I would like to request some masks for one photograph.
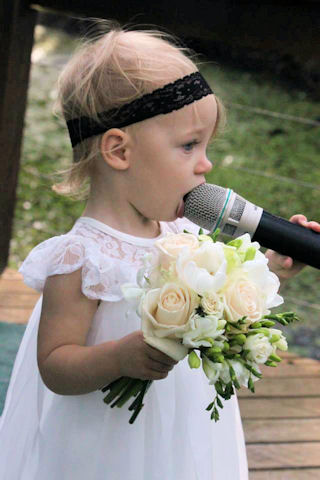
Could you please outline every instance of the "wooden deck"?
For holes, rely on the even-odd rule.
[[[265,367],[263,371],[265,377],[256,384],[256,393],[252,394],[249,390],[243,388],[238,395],[245,433],[250,473],[250,480],[299,480],[320,479],[320,362],[307,358],[302,358],[290,353],[284,353],[282,362],[276,369]],[[0,279],[0,321],[16,323],[26,323],[34,305],[39,296],[36,292],[24,285],[18,272],[7,269]]]

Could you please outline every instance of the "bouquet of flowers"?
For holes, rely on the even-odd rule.
[[[268,269],[267,259],[259,249],[261,245],[251,241],[248,233],[225,244],[217,240],[218,231],[208,236],[200,229],[198,236],[185,231],[179,234],[169,234],[155,243],[157,255],[148,254],[144,259],[144,264],[137,274],[137,284],[123,284],[122,290],[126,299],[137,301],[137,311],[141,319],[142,330],[146,342],[178,361],[187,356],[190,368],[202,368],[214,390],[214,399],[207,408],[215,422],[219,419],[218,407],[223,408],[222,398],[228,401],[234,393],[234,389],[244,386],[254,392],[254,382],[262,377],[259,365],[263,364],[275,368],[282,359],[277,355],[277,349],[287,351],[287,342],[281,330],[274,328],[276,321],[285,326],[298,319],[293,312],[272,314],[270,309],[283,303],[283,298],[277,294],[280,284],[278,277]],[[143,405],[143,398],[153,381],[121,377],[101,390],[109,392],[104,399],[105,403],[121,407],[129,400],[134,399],[128,409],[133,412],[129,422],[133,424]]]

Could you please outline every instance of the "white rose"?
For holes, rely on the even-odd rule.
[[[255,283],[260,289],[264,294],[266,306],[267,309],[273,308],[278,306],[283,303],[283,298],[277,293],[280,286],[280,282],[278,278],[274,273],[269,270],[268,265],[268,259],[259,251],[257,251],[254,260],[246,261],[242,266],[244,272],[246,272],[248,279]],[[266,313],[270,313],[269,311]]]
[[[215,363],[213,362],[205,356],[204,356],[202,360],[202,367],[205,374],[209,380],[209,384],[212,385],[217,381],[220,375],[220,372],[222,368],[222,364],[220,363]]]
[[[177,259],[176,267],[179,278],[190,288],[200,295],[203,295],[208,292],[217,292],[224,284],[226,280],[226,273],[227,263],[224,254],[223,245],[219,242],[203,242],[201,246],[195,251],[190,251],[188,248],[182,249]]]
[[[268,337],[261,333],[256,334],[248,336],[244,345],[244,349],[249,351],[247,358],[252,361],[257,362],[255,363],[261,364],[265,363],[274,350],[270,342]]]
[[[182,336],[183,344],[191,348],[197,348],[201,346],[210,347],[211,343],[205,339],[209,337],[213,339],[217,338],[224,333],[224,330],[220,328],[220,325],[217,317],[209,315],[202,317],[196,313],[192,313],[190,317],[189,328]]]
[[[168,233],[167,236],[155,242],[156,247],[160,250],[160,264],[162,268],[168,269],[172,261],[175,261],[179,254],[183,248],[188,247],[191,251],[195,250],[199,247],[199,243],[198,239],[195,235],[191,234],[183,233],[178,234]]]
[[[198,296],[181,285],[170,283],[165,285],[161,288],[149,290],[143,299],[141,307],[142,329],[146,342],[151,345],[177,360],[181,359],[188,353],[188,348],[182,345],[179,338],[189,327],[189,318],[191,313],[198,304]]]
[[[266,307],[265,296],[262,290],[245,276],[245,275],[239,275],[234,277],[227,285],[223,291],[224,295],[225,313],[228,321],[232,323],[236,322],[242,317],[246,316],[248,321],[252,323],[259,320],[264,314],[268,313]]]
[[[218,318],[222,318],[224,306],[222,301],[220,297],[214,292],[208,292],[210,293],[205,293],[203,297],[201,299],[200,304],[202,307],[205,313],[215,316]]]

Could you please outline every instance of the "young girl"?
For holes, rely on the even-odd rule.
[[[183,218],[183,196],[204,181],[212,166],[206,155],[206,147],[218,128],[222,117],[222,106],[186,53],[158,33],[127,31],[115,28],[95,42],[85,46],[67,65],[60,79],[60,100],[73,145],[74,163],[67,182],[56,187],[59,192],[79,193],[90,179],[88,201],[83,215],[68,233],[45,241],[32,251],[21,268],[26,283],[43,293],[32,314],[16,359],[0,425],[0,479],[5,480],[207,480],[219,479],[246,480],[248,473],[244,439],[236,396],[226,402],[219,423],[211,422],[205,408],[212,399],[212,390],[204,374],[192,372],[185,361],[178,363],[145,343],[140,328],[140,320],[122,297],[121,284],[134,281],[145,253],[152,252],[155,240],[169,232],[198,231],[198,227]],[[101,388],[121,376],[154,380],[145,400],[145,405],[135,423],[130,425],[128,408],[112,409],[104,404]],[[289,273],[292,261],[270,252],[270,262]],[[293,220],[301,222],[306,218],[299,216]],[[310,223],[305,226],[319,228]]]

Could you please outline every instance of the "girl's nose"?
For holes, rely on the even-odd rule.
[[[213,166],[211,162],[207,157],[206,154],[198,163],[196,167],[195,173],[200,174],[206,174],[210,172]]]

